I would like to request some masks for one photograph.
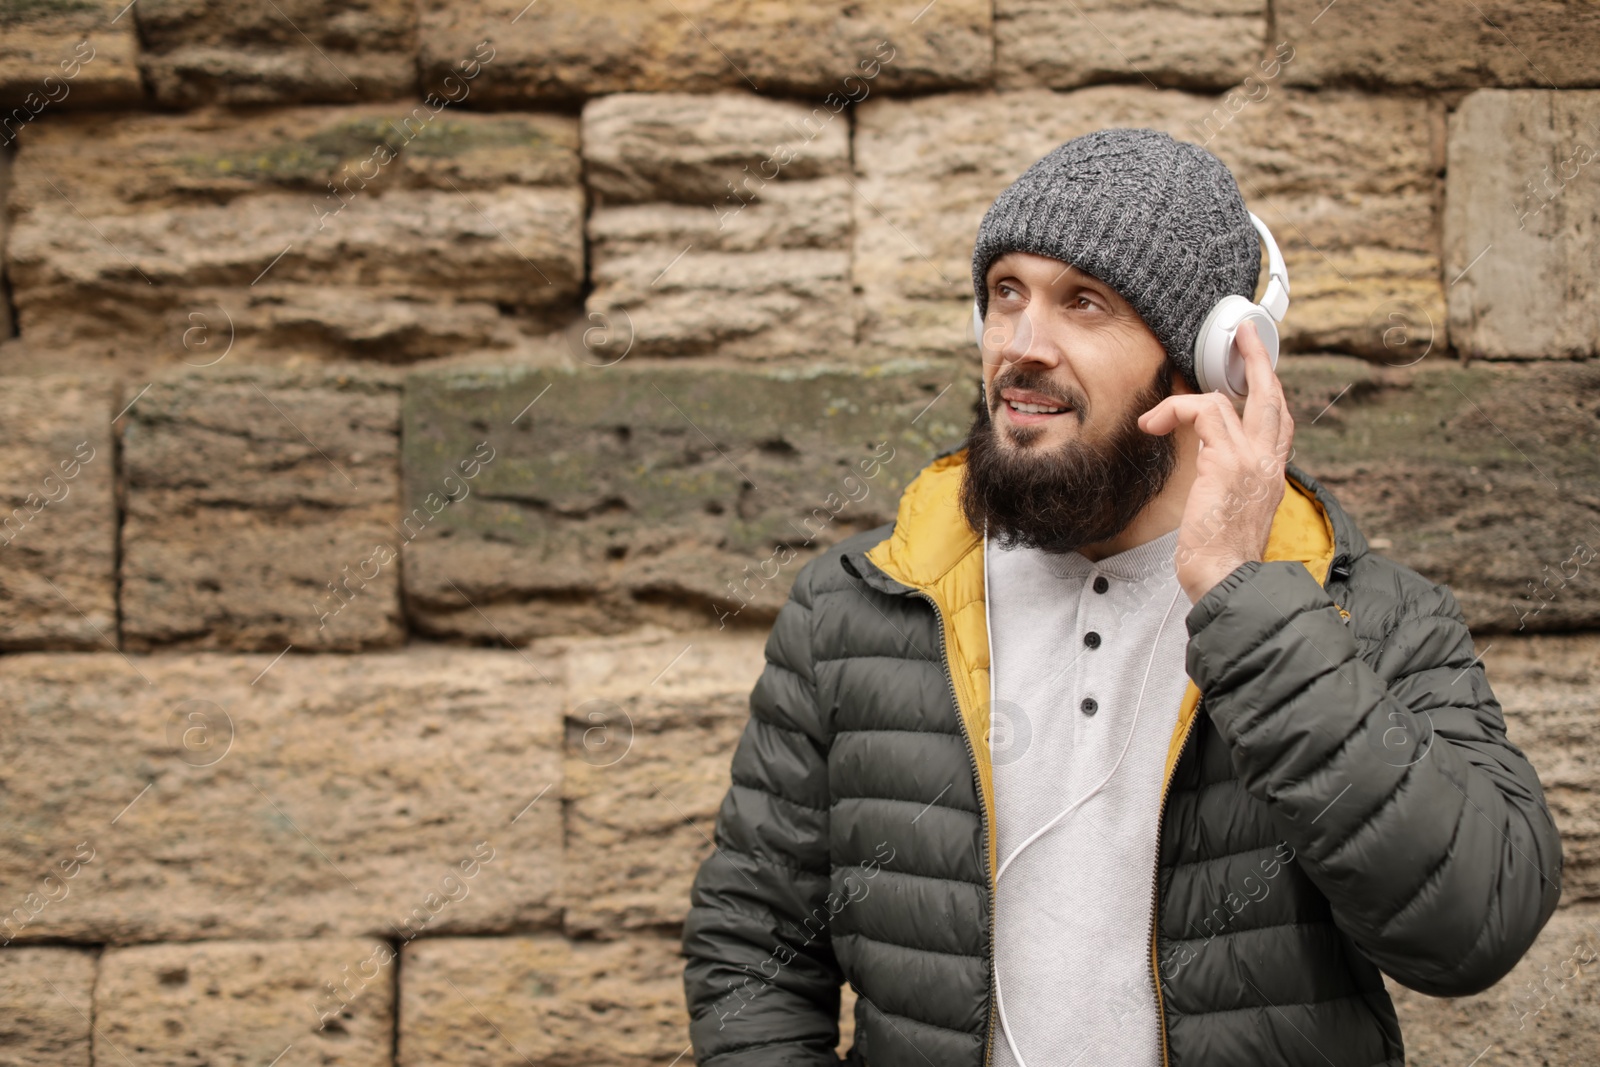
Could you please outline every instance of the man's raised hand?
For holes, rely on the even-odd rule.
[[[1198,453],[1194,480],[1182,516],[1175,559],[1178,579],[1193,604],[1240,564],[1263,558],[1272,520],[1285,488],[1283,472],[1292,444],[1293,422],[1279,381],[1253,323],[1246,321],[1237,331],[1235,343],[1244,360],[1248,390],[1242,420],[1228,396],[1218,392],[1170,395],[1138,419],[1139,428],[1156,435],[1168,434],[1180,425],[1192,425],[1204,446]]]

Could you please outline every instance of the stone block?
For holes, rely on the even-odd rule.
[[[1267,28],[1267,5],[1261,0],[1143,0],[1132,4],[1101,0],[998,0],[995,7],[996,86],[1005,89],[1040,87],[1066,89],[1100,82],[1149,80],[1154,85],[1192,89],[1227,89],[1253,73]]]
[[[739,92],[700,94],[676,92],[636,93],[617,93],[588,102],[583,109],[582,128],[586,179],[600,204],[671,202],[735,208],[741,203],[730,195],[730,187],[748,199],[769,182],[784,183],[850,174],[849,122],[831,111]]]
[[[397,1064],[406,1067],[444,1062],[467,1067],[518,1067],[525,1064],[584,1064],[596,1067],[638,1067],[669,1063],[690,1052],[678,938],[643,934],[612,942],[576,942],[552,935],[526,937],[418,940],[405,948],[400,980],[400,1019]]]
[[[0,146],[22,138],[36,118],[59,111],[126,106],[140,102],[144,95],[136,62],[138,43],[135,21],[119,0],[77,0],[71,3],[10,3],[0,16],[5,38],[0,43]]]
[[[880,351],[976,355],[971,332],[971,248],[977,229],[992,200],[1034,162],[1068,139],[1111,125],[1149,126],[1206,147],[1230,166],[1248,207],[1267,223],[1283,251],[1291,278],[1292,301],[1282,331],[1286,350],[1328,349],[1381,355],[1388,314],[1397,309],[1444,334],[1444,315],[1435,206],[1443,157],[1443,109],[1437,101],[1286,90],[1280,78],[1299,58],[1286,58],[1247,89],[1213,97],[1140,86],[1099,86],[1067,92],[956,93],[911,100],[873,100],[858,111],[855,157],[859,173],[853,274],[860,294],[859,342]],[[1264,255],[1259,290],[1267,280]]]
[[[17,161],[8,262],[21,331],[31,349],[125,376],[164,366],[359,358],[393,363],[480,350],[504,351],[567,321],[576,310],[583,271],[583,206],[575,117],[523,114],[473,114],[442,102],[263,110],[247,114],[71,115],[36,131]],[[463,92],[489,79],[488,67]]]
[[[1509,740],[1522,749],[1536,771],[1561,835],[1564,862],[1562,905],[1600,902],[1600,746],[1596,745],[1592,724],[1600,708],[1592,682],[1600,663],[1600,637],[1586,633],[1494,638],[1480,653],[1488,680],[1504,710]]]
[[[302,941],[248,941],[143,945],[106,950],[95,992],[95,1061],[124,1063],[136,1067],[207,1065],[214,1067],[259,1067],[281,1061],[324,1064],[328,1067],[390,1067],[395,1004],[394,951],[380,940],[334,938]],[[345,998],[337,1011],[323,1008],[320,997],[334,1003],[326,988],[338,985]]]
[[[1452,1067],[1472,1063],[1476,1067],[1513,1067],[1525,1064],[1583,1063],[1592,1057],[1594,1037],[1600,1022],[1600,907],[1558,909],[1526,956],[1507,977],[1480,995],[1458,998],[1433,998],[1411,991],[1386,978],[1401,1024],[1407,1063],[1423,1067]]]
[[[1600,5],[1591,0],[1568,3],[1552,0],[1490,0],[1461,5],[1445,0],[1396,0],[1371,7],[1319,0],[1284,0],[1274,5],[1277,33],[1291,41],[1306,58],[1289,76],[1294,85],[1357,86],[1368,89],[1470,89],[1486,86],[1591,87],[1600,85],[1600,69],[1593,60],[1600,43]]]
[[[562,800],[565,813],[564,928],[571,936],[613,938],[628,931],[680,926],[687,916],[694,873],[709,854],[716,813],[727,790],[733,753],[749,715],[749,696],[764,667],[764,634],[729,631],[650,631],[621,638],[557,639],[572,682],[565,706],[566,742]]]
[[[92,953],[78,949],[51,947],[0,947],[0,1001],[7,1009],[0,1021],[0,1067],[30,1067],[46,1063],[60,1067],[91,1067],[90,1025],[93,1016],[92,993],[97,966]]]
[[[799,567],[829,543],[893,518],[900,491],[932,456],[961,440],[970,419],[967,374],[937,363],[890,365],[864,370],[817,367],[779,372],[623,364],[561,369],[494,368],[418,373],[407,380],[404,439],[404,576],[407,617],[419,633],[499,643],[554,633],[616,633],[648,620],[689,627],[771,624]],[[443,478],[477,453],[474,481]]]
[[[1494,90],[1472,92],[1450,117],[1443,236],[1451,336],[1457,349],[1476,357],[1528,359],[1590,357],[1600,353],[1600,297],[1593,284],[1596,263],[1600,263],[1600,91]]]
[[[134,9],[144,47],[138,62],[156,100],[165,107],[191,107],[214,103],[249,105],[394,99],[411,94],[416,86],[416,8],[399,0],[324,3],[298,2],[241,3],[212,0],[143,0]]]
[[[721,355],[757,360],[825,357],[854,340],[854,316],[850,286],[851,205],[848,118],[747,94],[622,93],[589,102],[584,111],[584,144],[589,184],[599,203],[588,222],[593,289],[586,303],[590,321],[608,324],[617,334],[603,348],[591,344],[583,358],[599,362],[620,351],[637,356]]]
[[[115,457],[111,431],[117,396],[113,383],[79,376],[57,375],[34,378],[7,378],[0,382],[0,649],[57,648],[117,648],[117,507],[114,488]]]
[[[398,516],[400,383],[392,374],[320,368],[297,372],[270,368],[216,368],[163,375],[133,404],[124,433],[125,499],[122,619],[128,647],[143,650],[159,647],[282,651],[288,643],[304,650],[356,649],[400,644],[404,639],[399,600]]]
[[[8,842],[0,854],[0,885],[31,886],[57,867],[70,878],[32,902],[14,924],[17,941],[129,942],[372,936],[399,941],[426,935],[519,932],[556,927],[560,852],[560,668],[515,653],[414,646],[403,652],[345,655],[20,653],[0,657],[0,760],[9,769],[0,811]]]
[[[747,206],[729,208],[722,222],[704,206],[646,205],[598,209],[590,220],[593,290],[588,298],[586,328],[598,329],[573,346],[583,361],[605,363],[625,354],[637,357],[717,356],[764,362],[823,359],[853,344],[855,327],[850,274],[850,190],[847,178],[780,184]]]
[[[1450,586],[1475,634],[1591,629],[1600,623],[1600,528],[1584,503],[1600,491],[1592,458],[1600,444],[1600,364],[1457,364],[1432,354],[1408,366],[1387,367],[1350,358],[1288,357],[1279,366],[1296,424],[1293,462],[1324,483],[1355,518],[1374,549]]]
[[[525,0],[471,0],[461,3],[428,0],[421,13],[422,69],[425,77],[435,76],[485,40],[492,48],[497,74],[484,93],[498,106],[513,106],[530,101],[575,100],[620,91],[713,91],[727,88],[815,98],[817,104],[833,92],[858,101],[880,90],[903,92],[985,84],[992,74],[992,6],[985,0],[945,0],[932,4],[869,0],[793,6],[743,1],[688,0],[665,7],[642,0],[606,0],[597,4],[557,3],[530,7]]]

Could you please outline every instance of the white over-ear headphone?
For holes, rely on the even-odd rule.
[[[1255,322],[1258,335],[1269,355],[1274,369],[1278,360],[1280,340],[1277,324],[1282,321],[1289,303],[1289,279],[1279,248],[1266,224],[1254,214],[1246,212],[1267,248],[1269,281],[1260,304],[1237,294],[1225,295],[1214,305],[1202,323],[1194,344],[1194,364],[1195,376],[1202,391],[1219,391],[1234,399],[1244,399],[1248,391],[1243,357],[1234,346],[1235,334],[1246,320]],[[983,346],[984,322],[975,299],[973,306],[973,328],[975,341],[981,350]]]

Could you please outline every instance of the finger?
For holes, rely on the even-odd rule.
[[[1157,435],[1163,435],[1175,429],[1178,424],[1171,411],[1178,395],[1174,394],[1168,396],[1137,417],[1137,423],[1142,430]]]
[[[1243,359],[1248,391],[1245,404],[1247,414],[1252,412],[1251,400],[1270,400],[1270,395],[1275,379],[1270,363],[1270,356],[1261,340],[1255,322],[1247,319],[1236,331],[1234,342]]]
[[[1156,435],[1164,435],[1182,425],[1193,426],[1202,443],[1212,446],[1230,446],[1242,452],[1247,442],[1238,416],[1229,400],[1220,393],[1212,392],[1203,394],[1185,394],[1169,396],[1139,418],[1138,425],[1147,432]]]
[[[1243,356],[1249,392],[1245,399],[1242,425],[1248,437],[1265,449],[1281,444],[1284,420],[1287,415],[1287,407],[1281,384],[1272,367],[1270,355],[1260,338],[1254,321],[1246,320],[1237,331],[1235,343]]]
[[[1285,401],[1274,445],[1274,456],[1280,463],[1286,463],[1291,452],[1294,433],[1294,421]]]

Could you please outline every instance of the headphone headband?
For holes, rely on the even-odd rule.
[[[1286,268],[1278,246],[1266,224],[1252,212],[1247,212],[1251,222],[1261,237],[1267,249],[1269,281],[1260,304],[1275,320],[1281,322],[1286,312],[1289,301],[1289,282]]]

